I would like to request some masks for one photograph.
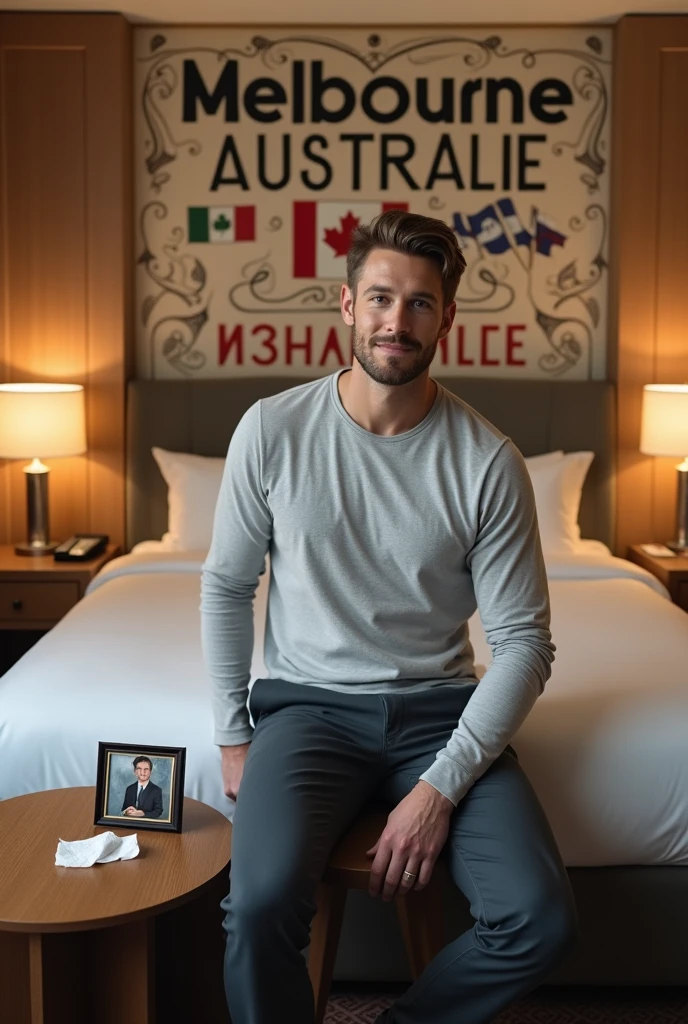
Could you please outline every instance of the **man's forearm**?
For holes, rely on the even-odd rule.
[[[468,702],[459,722],[445,748],[438,752],[436,760],[421,777],[456,805],[470,788],[507,746],[531,710],[549,677],[554,649],[547,630],[537,630],[538,635],[526,640],[511,641],[495,659]]]
[[[221,745],[238,745],[250,740],[252,733],[246,704],[254,639],[253,614],[252,604],[256,586],[248,586],[223,575],[204,569],[201,580],[201,636],[204,659],[211,683],[211,700],[215,726],[214,743]]]

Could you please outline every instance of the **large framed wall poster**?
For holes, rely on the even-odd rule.
[[[351,363],[350,337],[338,310],[351,227],[392,205],[441,218],[456,231],[469,264],[457,295],[457,317],[449,336],[438,343],[432,375],[601,380],[606,376],[611,29],[601,27],[394,29],[175,27],[135,28],[135,135],[137,363],[139,377],[322,376]]]

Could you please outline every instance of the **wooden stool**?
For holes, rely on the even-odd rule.
[[[315,1024],[322,1024],[325,1015],[348,889],[368,890],[372,860],[366,857],[366,851],[373,846],[386,826],[389,809],[379,805],[368,805],[333,850],[317,892],[317,911],[312,923],[309,956],[309,973],[315,996]],[[442,908],[444,887],[447,883],[446,868],[442,861],[437,861],[429,884],[424,890],[394,897],[412,976],[414,981],[444,945],[444,926]]]

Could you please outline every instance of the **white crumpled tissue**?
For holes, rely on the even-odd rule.
[[[118,837],[110,830],[87,839],[78,841],[69,841],[59,840],[55,858],[55,865],[67,867],[89,867],[97,863],[106,863],[118,860],[126,860],[135,858],[140,853],[136,834],[128,835],[124,837]]]

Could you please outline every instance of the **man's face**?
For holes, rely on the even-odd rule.
[[[445,308],[440,270],[432,260],[423,257],[407,255],[384,249],[375,249],[369,255],[361,271],[354,296],[346,285],[342,286],[341,305],[343,318],[353,329],[353,354],[368,375],[379,384],[399,386],[410,383],[422,374],[433,360],[439,339],[448,333],[454,318],[455,302]]]
[[[139,762],[136,766],[134,770],[139,783],[143,785],[147,783],[149,780],[151,772],[151,766],[146,762]]]

